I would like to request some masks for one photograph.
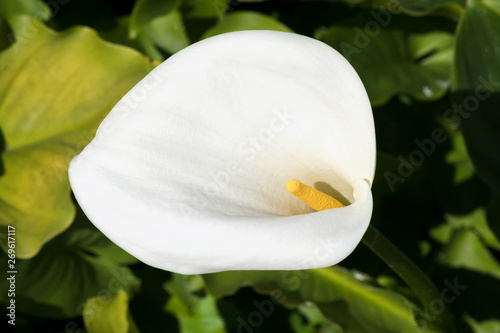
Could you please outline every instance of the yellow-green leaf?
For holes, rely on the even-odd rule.
[[[2,0],[0,3],[0,16],[9,15],[28,15],[40,19],[45,20],[49,19],[52,13],[50,7],[41,0]],[[58,8],[59,4],[51,4]]]
[[[139,332],[131,316],[128,311],[128,296],[126,292],[120,289],[116,294],[112,295],[95,297],[88,299],[83,308],[83,319],[88,333],[137,333]]]
[[[2,157],[6,172],[0,179],[0,225],[2,229],[0,236],[0,246],[6,247],[6,226],[10,225],[16,228],[16,254],[18,258],[31,258],[39,252],[43,244],[67,228],[74,218],[75,209],[71,199],[67,170],[70,161],[93,138],[96,128],[118,100],[152,69],[153,65],[143,56],[133,50],[103,42],[92,29],[79,27],[60,33],[54,32],[35,19],[27,17],[11,17],[9,21],[16,37],[17,42],[0,54],[0,123],[7,147]]]

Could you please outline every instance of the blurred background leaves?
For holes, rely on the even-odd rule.
[[[324,1],[128,0],[124,1],[70,0],[1,0],[0,11],[0,244],[6,249],[7,225],[16,226],[16,326],[7,326],[19,332],[298,332],[438,332],[434,319],[443,306],[450,308],[457,332],[500,332],[500,204],[499,116],[500,104],[500,0],[334,0]],[[227,272],[197,276],[184,276],[147,267],[120,249],[93,227],[73,200],[66,173],[69,162],[93,137],[100,122],[123,95],[161,61],[196,41],[221,33],[251,29],[291,31],[322,40],[342,53],[357,70],[367,89],[373,107],[377,136],[377,172],[373,186],[374,208],[372,222],[431,277],[443,296],[432,304],[421,305],[395,274],[362,244],[337,267],[295,272]],[[0,283],[0,297],[6,326],[9,284]],[[0,259],[1,272],[7,272],[7,255],[3,252]]]

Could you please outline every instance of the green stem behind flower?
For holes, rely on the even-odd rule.
[[[436,301],[442,299],[436,287],[426,274],[402,252],[390,241],[374,227],[371,224],[363,237],[362,242],[367,246],[395,272],[410,288],[420,301],[426,312]],[[446,309],[441,314],[437,315],[434,323],[446,332],[456,332],[451,322],[451,317]]]

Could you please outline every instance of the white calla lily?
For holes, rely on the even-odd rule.
[[[339,53],[321,42],[295,34],[269,31],[246,31],[224,34],[201,41],[179,52],[160,65],[128,93],[115,107],[101,125],[94,140],[72,161],[69,171],[70,181],[77,200],[91,221],[116,244],[149,265],[184,274],[205,273],[228,270],[287,270],[323,267],[338,263],[354,250],[369,224],[372,210],[371,184],[375,165],[375,136],[371,107],[363,85],[352,67]],[[286,191],[286,182],[291,179],[296,179],[327,192],[348,206],[316,212]]]

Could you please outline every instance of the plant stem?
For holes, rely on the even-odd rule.
[[[394,271],[410,288],[420,301],[423,307],[425,312],[437,302],[442,302],[441,297],[436,287],[426,274],[401,251],[396,246],[374,227],[371,224],[363,237],[362,242],[368,247]],[[451,321],[451,317],[446,310],[436,315],[435,323],[447,332],[456,332],[452,326]]]

